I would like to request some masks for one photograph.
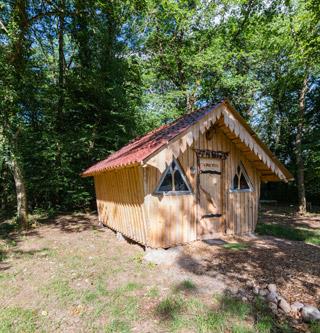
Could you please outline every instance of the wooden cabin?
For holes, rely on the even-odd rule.
[[[289,172],[260,140],[246,122],[226,100],[214,106],[206,107],[185,115],[171,123],[160,127],[134,140],[118,151],[86,170],[82,175],[94,177],[99,219],[106,226],[147,247],[156,248],[166,248],[200,239],[208,239],[224,234],[243,235],[254,231],[257,221],[261,181],[288,181],[293,178]]]

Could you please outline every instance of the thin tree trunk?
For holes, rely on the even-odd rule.
[[[302,142],[304,127],[305,100],[305,98],[308,88],[308,76],[306,76],[303,82],[303,86],[300,92],[299,101],[299,107],[298,120],[296,140],[296,152],[297,174],[298,195],[299,213],[304,214],[306,213],[306,197],[305,193],[304,170],[304,166],[303,153]]]
[[[21,168],[19,164],[19,163],[15,157],[14,156],[10,162],[10,166],[12,170],[13,175],[15,184],[17,201],[17,214],[18,222],[25,228],[27,227],[28,223],[28,215],[27,198],[25,182]]]
[[[58,55],[59,53],[58,60],[58,82],[59,92],[57,112],[57,129],[59,130],[62,125],[62,115],[64,104],[64,80],[65,68],[64,45],[64,36],[65,14],[65,1],[61,0],[59,4],[60,6],[60,10],[58,24]]]

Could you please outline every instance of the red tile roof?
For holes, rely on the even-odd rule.
[[[91,176],[109,169],[122,167],[127,165],[140,163],[163,146],[165,145],[171,140],[197,122],[208,113],[220,106],[224,102],[222,102],[214,106],[208,106],[197,110],[189,114],[186,114],[170,124],[164,125],[146,134],[131,141],[125,146],[105,159],[95,164],[83,172],[81,176]]]

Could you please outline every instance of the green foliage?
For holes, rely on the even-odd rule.
[[[320,168],[320,119],[319,115],[320,93],[319,5],[316,0],[294,1],[277,0],[272,2],[254,1],[176,1],[172,0],[120,1],[79,0],[40,2],[23,0],[2,3],[0,13],[1,26],[0,31],[0,208],[11,214],[16,205],[15,185],[13,180],[12,161],[17,163],[28,194],[29,208],[67,210],[95,207],[92,180],[80,178],[80,174],[85,168],[120,148],[134,137],[200,106],[229,98],[243,116],[247,118],[280,159],[295,175],[297,168],[297,125],[302,125],[302,156],[304,164],[307,200],[319,202]],[[303,117],[299,114],[299,99],[305,79],[307,87]],[[296,195],[296,183],[285,188]]]

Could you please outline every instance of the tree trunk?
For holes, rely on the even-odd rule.
[[[14,179],[16,191],[17,203],[17,215],[18,221],[25,229],[28,225],[28,217],[27,196],[26,191],[25,182],[22,171],[18,162],[15,157],[13,157],[10,164]]]
[[[65,80],[64,76],[65,72],[65,68],[64,45],[64,36],[65,14],[65,2],[66,1],[62,0],[59,2],[60,10],[58,21],[58,82],[59,92],[57,110],[57,130],[59,131],[62,125],[63,127],[62,120],[62,115],[64,104],[64,92]]]
[[[308,88],[308,76],[306,76],[303,82],[303,86],[300,92],[299,101],[299,108],[298,119],[296,139],[296,154],[297,174],[298,196],[299,214],[306,214],[306,197],[305,193],[304,170],[304,166],[303,153],[302,142],[304,127],[305,100],[305,98]]]

